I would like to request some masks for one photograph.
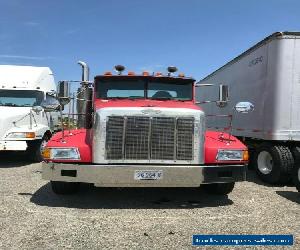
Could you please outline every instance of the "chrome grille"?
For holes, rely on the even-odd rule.
[[[123,157],[123,145],[122,147],[123,141],[124,122],[124,118],[119,116],[113,116],[115,117],[110,117],[107,122],[106,133],[106,155],[107,159],[122,159]]]
[[[127,119],[125,118],[126,123],[125,144],[125,158],[128,159],[148,159],[149,136],[149,130],[150,126],[149,117],[127,117]]]
[[[179,160],[187,160],[192,159],[193,153],[192,148],[193,150],[193,139],[194,123],[194,119],[189,118],[191,119],[183,118],[185,119],[179,118],[177,121],[177,152],[176,152],[178,161]]]
[[[124,159],[139,160],[193,160],[194,124],[194,117],[163,117],[121,116],[109,116],[106,125],[106,158],[110,160],[114,159],[118,160]]]
[[[172,160],[174,159],[175,139],[175,133],[176,119],[171,117],[172,118],[166,117],[153,117],[152,123],[151,140],[151,158],[154,159],[161,159]]]

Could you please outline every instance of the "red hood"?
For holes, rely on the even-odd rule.
[[[110,100],[102,99],[99,99],[95,100],[95,109],[98,109],[112,107],[150,107],[171,108],[186,108],[190,109],[201,110],[200,106],[195,105],[193,101],[185,101],[165,100],[161,100],[139,99],[132,100],[128,99],[108,99]]]

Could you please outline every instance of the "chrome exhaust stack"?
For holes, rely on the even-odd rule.
[[[87,64],[88,63],[86,63],[82,61],[78,61],[78,63],[82,68],[82,82],[86,82],[89,81],[89,68]]]
[[[89,77],[89,69],[88,64],[82,61],[78,61],[78,63],[82,68],[82,73],[81,86],[82,87],[78,88],[77,95],[77,101],[76,103],[78,115],[77,127],[80,128],[89,128],[91,127],[92,115],[91,116],[92,110],[92,102],[93,90],[90,86]]]

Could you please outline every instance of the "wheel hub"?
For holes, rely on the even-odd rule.
[[[271,173],[271,172],[273,168],[273,159],[270,153],[266,151],[261,151],[258,156],[257,161],[258,168],[261,173],[266,175]],[[298,174],[299,176],[299,171]]]

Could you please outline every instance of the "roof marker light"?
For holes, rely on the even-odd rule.
[[[142,74],[144,76],[149,76],[150,75],[148,71],[143,71]]]
[[[115,69],[118,73],[120,76],[122,73],[125,69],[126,68],[122,65],[117,65],[116,64]]]
[[[135,74],[133,71],[129,71],[128,74],[128,76],[134,76]]]
[[[174,66],[170,66],[167,68],[168,72],[168,76],[169,76],[174,73],[177,72],[177,68]]]
[[[158,72],[154,75],[157,77],[162,76],[162,73],[160,72]]]
[[[180,73],[179,72],[178,77],[184,77],[186,76],[182,73]]]
[[[103,74],[106,76],[111,76],[112,74],[113,73],[108,71]]]

